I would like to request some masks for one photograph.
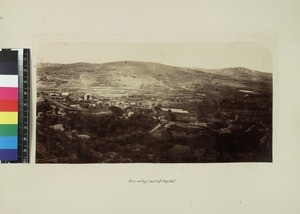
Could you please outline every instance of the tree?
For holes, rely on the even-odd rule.
[[[154,105],[154,109],[156,112],[156,117],[158,120],[159,114],[162,110],[162,108],[161,110],[162,106],[163,105],[159,104],[155,106]]]
[[[122,116],[123,114],[123,110],[121,108],[114,106],[110,106],[109,109],[111,111],[113,111],[111,112],[117,116]]]

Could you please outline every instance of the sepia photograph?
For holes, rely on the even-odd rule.
[[[24,138],[18,139],[20,151],[28,153],[28,164],[0,164],[0,214],[100,213],[117,214],[182,214],[265,214],[300,213],[300,143],[300,101],[299,97],[300,61],[300,0],[294,0],[212,0],[153,0],[149,1],[95,0],[50,1],[42,0],[0,0],[0,49],[30,48],[27,65],[18,60],[19,71],[27,69],[27,78],[20,72],[18,84],[19,88],[29,87],[29,92],[25,94],[19,93],[20,100],[18,122],[23,121],[22,98],[31,98],[27,106],[29,123],[28,148],[20,146]],[[23,83],[28,78],[30,84]]]
[[[272,100],[273,95],[272,60],[271,54],[261,45],[249,43],[115,43],[110,44],[92,43],[53,43],[42,48],[38,55],[37,70],[36,129],[36,163],[43,163],[217,163],[240,162],[272,162]]]

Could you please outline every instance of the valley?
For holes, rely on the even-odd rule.
[[[56,64],[44,63],[38,65],[37,97],[37,162],[42,163],[138,163],[146,162],[153,163],[200,163],[223,162],[272,162],[272,74],[255,71],[240,67],[210,70],[206,69],[174,67],[157,63],[145,62],[124,61],[99,64],[80,63],[70,64]]]

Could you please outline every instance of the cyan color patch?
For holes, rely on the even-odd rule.
[[[0,139],[0,149],[17,149],[17,136],[1,136]]]

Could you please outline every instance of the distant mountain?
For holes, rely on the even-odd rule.
[[[109,87],[136,90],[140,89],[152,91],[167,90],[178,90],[182,89],[187,90],[204,89],[216,89],[220,90],[224,87],[236,88],[252,90],[261,89],[271,90],[272,86],[272,74],[261,72],[239,67],[234,68],[216,69],[185,68],[166,65],[158,63],[148,62],[124,61],[97,64],[91,63],[57,64],[51,63],[39,63],[37,69],[37,80],[38,88],[78,88],[82,89],[87,88],[95,88]]]

